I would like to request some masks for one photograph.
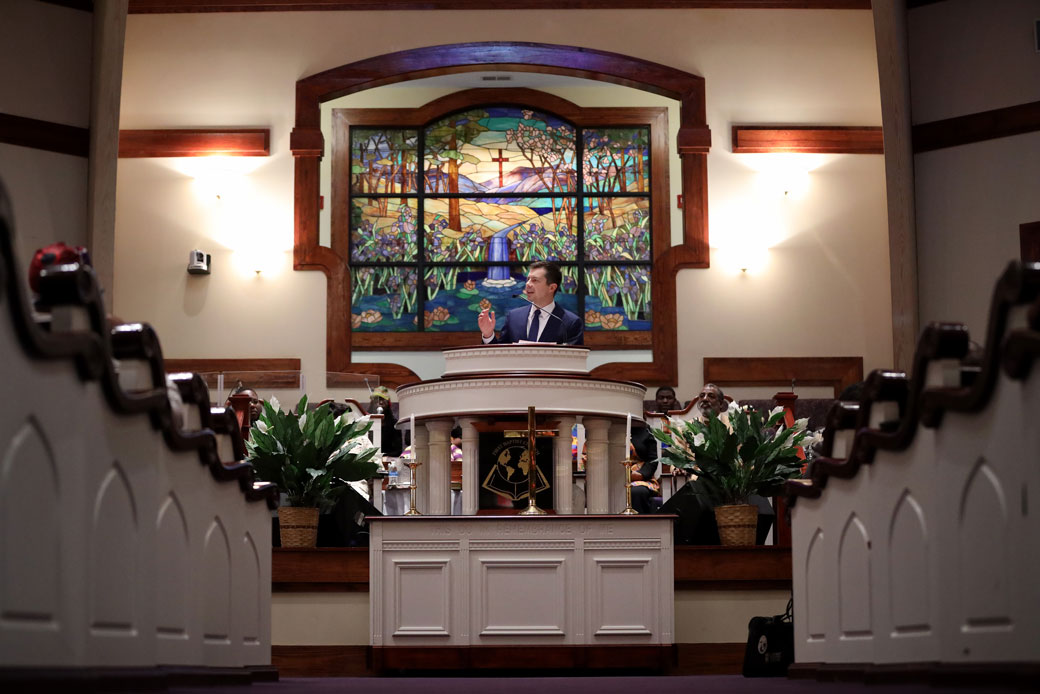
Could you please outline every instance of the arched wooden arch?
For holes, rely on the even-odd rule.
[[[711,138],[706,122],[704,78],[669,67],[624,55],[579,47],[517,42],[485,42],[426,47],[377,56],[324,71],[296,82],[296,119],[289,143],[295,159],[294,270],[321,270],[327,275],[327,372],[361,371],[380,375],[384,384],[395,385],[419,379],[415,373],[400,364],[355,363],[351,361],[349,274],[347,258],[319,243],[319,163],[324,151],[324,139],[320,129],[320,103],[383,85],[440,75],[492,70],[547,73],[609,82],[676,99],[680,102],[680,125],[676,149],[681,157],[684,244],[656,250],[652,277],[655,314],[652,331],[652,361],[605,364],[594,370],[594,374],[608,376],[623,367],[626,377],[650,385],[673,385],[678,381],[675,312],[675,280],[678,269],[708,266],[706,158]]]

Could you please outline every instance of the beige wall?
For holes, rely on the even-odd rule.
[[[974,340],[983,343],[993,285],[1008,262],[1019,257],[1019,224],[1040,221],[1040,197],[1036,183],[1040,178],[1040,133],[1032,133],[922,153],[915,156],[915,173],[921,322],[954,321],[966,323]],[[1036,0],[1004,0],[998,4],[981,0],[954,0],[913,9],[908,14],[912,115],[915,124],[1040,101],[1040,53],[1035,50],[1033,23],[1040,18],[1040,3]]]
[[[708,165],[713,268],[683,271],[678,278],[679,394],[688,398],[700,387],[703,356],[811,356],[864,355],[867,369],[890,365],[892,359],[883,161],[877,156],[794,157],[787,165],[814,171],[793,181],[757,172],[785,159],[772,155],[735,155],[730,152],[730,125],[806,123],[880,125],[880,105],[871,13],[866,11],[670,11],[450,12],[133,15],[128,20],[121,127],[270,126],[272,155],[238,180],[238,195],[204,196],[179,160],[121,160],[118,177],[115,311],[125,319],[148,320],[158,328],[166,355],[176,357],[301,357],[311,395],[324,396],[325,277],[317,272],[292,272],[287,252],[274,270],[260,275],[235,267],[233,249],[258,241],[286,250],[292,246],[292,169],[288,139],[294,116],[293,88],[297,79],[363,58],[417,46],[472,40],[534,40],[617,51],[705,76],[713,146]],[[760,267],[743,274],[724,263],[727,248],[746,248],[755,243],[772,246]],[[548,89],[584,105],[600,105],[632,90],[583,87]],[[187,252],[196,246],[213,254],[213,275],[199,279],[185,274]],[[427,378],[439,375],[439,358],[396,353],[375,358],[399,359]],[[624,106],[661,102],[659,98],[630,93]],[[625,353],[623,358],[646,358],[646,353]],[[596,354],[600,362],[619,355]]]
[[[272,645],[369,645],[369,597],[367,593],[275,593],[272,597]],[[737,643],[747,641],[747,622],[753,617],[783,614],[790,595],[788,591],[774,590],[706,591],[682,590],[675,593],[675,643]]]
[[[85,128],[90,124],[92,29],[92,13],[32,0],[7,0],[0,5],[0,71],[0,113]],[[24,271],[37,247],[63,240],[70,245],[85,245],[87,241],[87,204],[88,158],[0,143],[0,178],[11,198],[15,223],[15,248]]]

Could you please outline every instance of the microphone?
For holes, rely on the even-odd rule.
[[[370,394],[372,393],[372,387],[370,386],[369,381],[367,377],[366,376],[363,380]]]
[[[544,314],[551,317],[556,319],[562,322],[561,318],[543,307],[540,307],[534,304],[530,300],[525,293],[512,294],[512,298],[522,298]]]
[[[378,406],[376,410],[377,415],[378,414],[382,414],[384,413],[384,409],[382,406]]]

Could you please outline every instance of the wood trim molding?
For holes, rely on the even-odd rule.
[[[188,157],[217,155],[228,156],[270,156],[270,129],[235,128],[231,129],[168,129],[146,130],[119,130],[119,158]]]
[[[565,75],[619,84],[672,98],[680,102],[679,142],[688,144],[681,154],[684,241],[681,245],[655,248],[652,294],[657,316],[675,316],[675,273],[684,268],[706,268],[709,264],[707,217],[707,149],[710,139],[706,118],[704,78],[674,68],[619,54],[570,46],[509,42],[488,42],[426,47],[378,56],[315,74],[297,82],[297,113],[291,143],[296,162],[294,270],[322,270],[327,276],[327,372],[362,371],[379,375],[384,384],[392,386],[420,379],[400,364],[356,364],[351,362],[350,337],[346,314],[337,307],[350,307],[348,260],[340,250],[318,245],[319,163],[324,141],[320,128],[320,103],[375,87],[423,77],[493,69]],[[594,375],[609,375],[624,367],[629,377],[654,386],[677,381],[677,334],[674,320],[654,320],[651,362],[603,364],[592,371]]]
[[[1040,221],[1035,222],[1020,224],[1020,246],[1021,262],[1026,263],[1040,263]]]
[[[89,129],[3,113],[0,113],[0,143],[8,144],[81,157],[89,157]]]
[[[847,127],[843,126],[743,126],[733,125],[732,130],[732,152],[737,153],[809,153],[884,154],[882,127],[868,126]]]
[[[214,12],[307,11],[321,10],[338,11],[366,11],[471,10],[476,8],[471,0],[129,0],[129,14]],[[870,10],[870,0],[513,0],[508,3],[488,5],[479,9],[492,10],[500,9],[509,10],[532,9],[536,10],[577,9],[583,10],[606,9],[816,9]]]
[[[716,384],[723,388],[727,386],[790,386],[792,382],[805,386],[828,386],[833,388],[835,398],[847,386],[863,380],[863,357],[783,357],[761,358],[717,358],[705,357],[703,361],[703,382]]]
[[[217,373],[223,373],[225,390],[229,390],[240,379],[246,387],[261,388],[274,388],[295,389],[300,387],[301,360],[297,358],[215,359],[201,358],[203,359],[165,359],[165,373],[186,372],[198,373],[205,381],[207,386],[212,390],[217,387]],[[217,400],[225,396],[221,393],[215,393]]]
[[[914,125],[912,129],[914,154],[989,140],[1040,131],[1040,100],[1028,103]]]

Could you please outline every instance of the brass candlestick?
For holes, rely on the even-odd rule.
[[[536,448],[536,439],[535,406],[529,406],[528,411],[528,446],[529,468],[529,505],[525,510],[521,511],[519,515],[547,515],[547,512],[539,508],[536,503],[537,471]]]
[[[632,466],[640,461],[629,458],[619,462],[625,466],[626,472],[625,488],[626,496],[626,507],[621,513],[621,515],[638,515],[639,513],[632,507],[631,498],[631,474]]]
[[[422,515],[416,508],[416,484],[417,468],[423,464],[415,459],[407,458],[403,462],[409,469],[410,473],[409,477],[410,505],[410,509],[403,515],[410,516],[415,516]]]

